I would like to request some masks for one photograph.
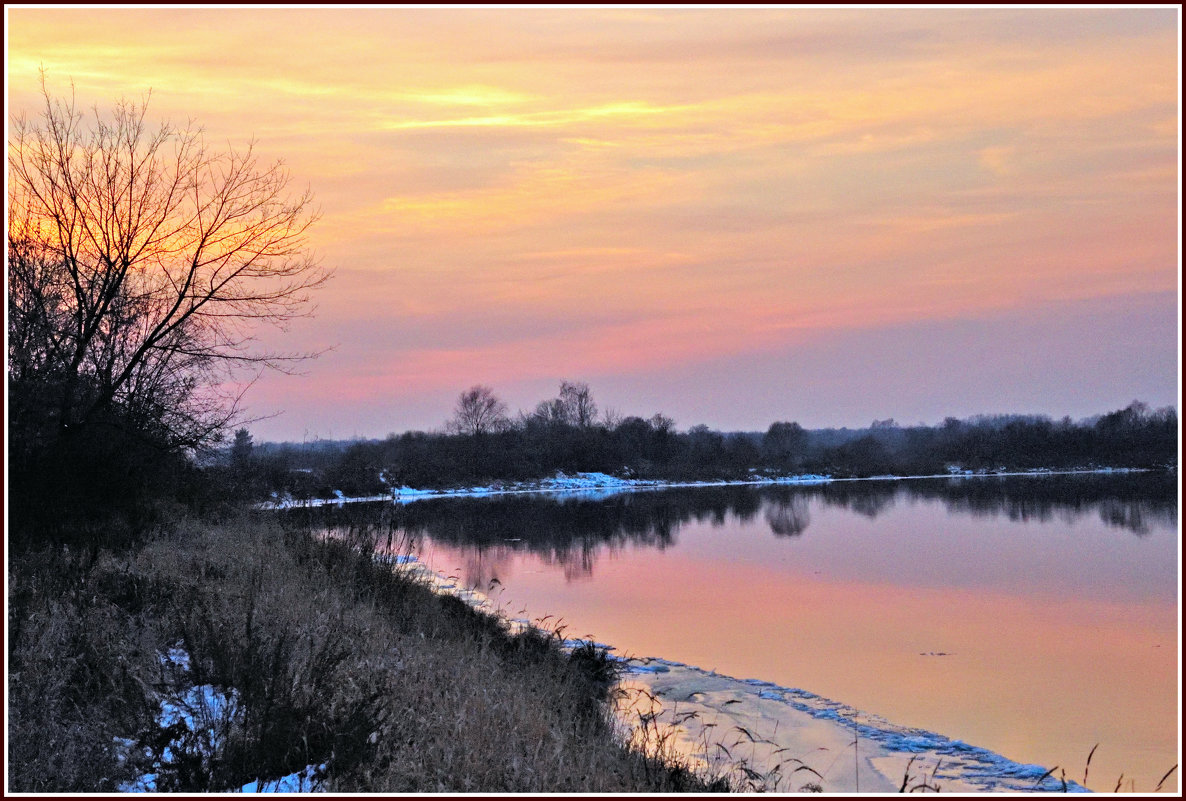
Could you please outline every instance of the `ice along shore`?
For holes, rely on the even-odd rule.
[[[641,725],[670,738],[680,753],[715,772],[731,772],[739,780],[768,791],[793,792],[818,789],[830,793],[921,791],[972,793],[1048,791],[1089,792],[1086,788],[1039,765],[1019,763],[981,747],[921,729],[905,727],[803,689],[783,687],[764,680],[738,678],[657,657],[613,656],[621,670],[622,693],[615,709],[624,734]],[[412,555],[387,556],[395,569],[440,591],[457,597],[479,610],[502,618],[512,630],[533,625],[528,619],[510,617],[481,591],[461,587],[454,578],[443,577]],[[566,640],[565,647],[578,648],[586,641]],[[613,645],[594,643],[612,653]]]

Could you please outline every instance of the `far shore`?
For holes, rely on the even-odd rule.
[[[565,494],[604,497],[620,493],[678,488],[738,486],[780,486],[813,485],[844,482],[891,481],[927,479],[966,479],[1012,477],[1036,477],[1060,475],[1121,474],[1154,472],[1149,468],[1116,468],[1107,467],[1064,470],[1040,469],[991,472],[960,471],[937,474],[903,475],[883,475],[837,478],[827,475],[809,474],[729,480],[673,481],[622,478],[602,473],[576,473],[571,476],[561,473],[553,477],[533,481],[502,483],[462,488],[428,489],[393,487],[388,493],[368,496],[348,496],[341,494],[331,498],[285,499],[261,502],[256,507],[262,510],[278,510],[358,503],[390,502],[403,504],[432,499],[538,494]]]

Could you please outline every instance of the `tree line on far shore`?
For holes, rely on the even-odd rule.
[[[775,421],[763,432],[720,432],[700,424],[678,431],[672,419],[660,413],[644,418],[599,409],[586,383],[563,381],[558,394],[515,416],[489,387],[477,385],[462,393],[443,431],[393,434],[382,440],[328,441],[253,444],[249,433],[241,428],[228,455],[214,468],[232,471],[236,486],[251,496],[332,497],[335,490],[349,496],[381,495],[397,487],[431,488],[482,485],[538,479],[561,473],[600,472],[626,478],[665,480],[736,480],[800,474],[825,474],[839,478],[884,475],[931,475],[951,472],[1118,467],[1153,468],[1177,465],[1177,414],[1175,408],[1152,409],[1142,402],[1083,421],[1028,415],[979,416],[964,420],[948,417],[941,425],[900,426],[892,420],[875,421],[865,429],[806,429],[794,421]]]

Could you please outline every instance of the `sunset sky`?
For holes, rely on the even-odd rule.
[[[518,410],[555,394],[561,378],[587,381],[600,405],[645,417],[662,410],[683,427],[763,430],[772,420],[854,427],[891,416],[903,424],[998,411],[1084,416],[1144,400],[1157,407],[1178,403],[1179,10],[1076,9],[66,9],[8,8],[7,111],[37,111],[39,67],[55,95],[74,90],[83,107],[151,94],[150,117],[202,123],[210,143],[240,147],[253,137],[263,159],[284,158],[298,188],[310,187],[323,214],[311,237],[318,257],[337,274],[319,294],[317,315],[265,340],[288,349],[335,347],[296,376],[264,376],[246,398],[253,414],[285,413],[252,425],[257,439],[374,437],[443,425],[460,390],[484,382]]]

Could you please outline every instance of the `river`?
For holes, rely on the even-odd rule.
[[[1149,791],[1178,759],[1179,549],[1176,474],[1149,474],[852,481],[801,487],[716,487],[610,493],[440,499],[405,505],[373,504],[318,510],[331,525],[372,521],[387,547],[411,553],[443,574],[486,592],[507,615],[564,627],[566,635],[611,644],[624,656],[658,656],[741,678],[756,678],[817,693],[901,725],[917,727],[986,748],[1020,762],[1062,767],[1068,779],[1081,780],[1093,747],[1087,786],[1111,792],[1123,774],[1123,790]],[[1162,789],[1177,790],[1177,771]]]

